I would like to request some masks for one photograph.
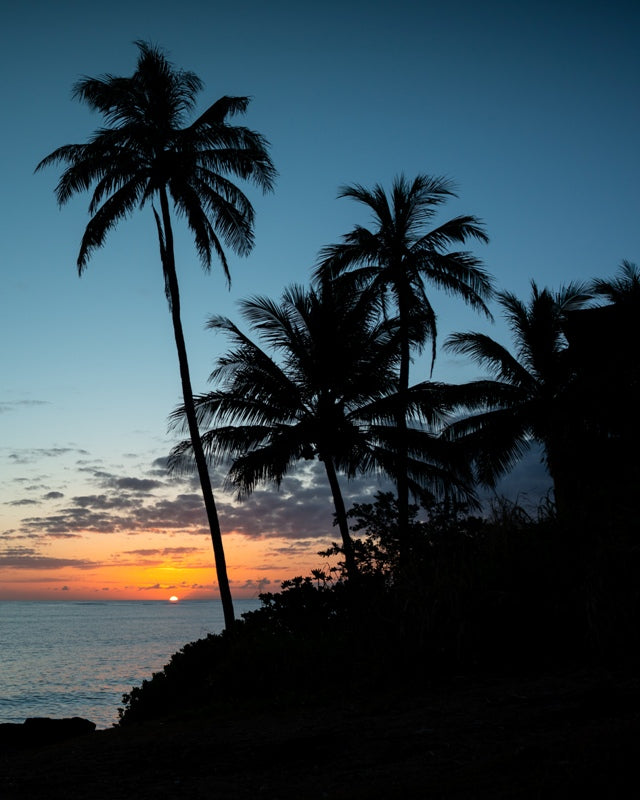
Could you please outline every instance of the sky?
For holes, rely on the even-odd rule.
[[[217,597],[213,559],[196,483],[167,474],[166,458],[175,440],[166,420],[181,399],[177,363],[150,207],[118,226],[79,279],[74,264],[87,217],[88,196],[80,196],[59,210],[53,194],[59,171],[33,172],[40,159],[62,144],[84,141],[102,121],[70,97],[78,77],[133,73],[140,38],[162,46],[176,66],[195,71],[205,83],[199,111],[224,94],[253,97],[243,123],[267,137],[279,176],[274,193],[264,196],[246,187],[256,209],[255,248],[246,259],[229,254],[233,282],[229,290],[220,269],[203,274],[186,229],[176,226],[176,250],[186,336],[195,392],[208,390],[208,376],[225,347],[224,337],[204,328],[210,314],[224,314],[239,322],[237,300],[255,294],[277,298],[289,283],[308,283],[318,250],[369,218],[352,200],[335,198],[342,184],[390,185],[395,176],[423,173],[451,178],[459,190],[437,220],[470,213],[483,219],[491,243],[473,248],[500,287],[526,298],[531,280],[554,289],[571,281],[612,276],[623,259],[639,262],[640,7],[634,2],[431,2],[332,0],[308,6],[291,0],[175,3],[113,0],[107,6],[61,0],[4,4],[0,13],[0,58],[3,80],[1,289],[0,478],[0,599],[160,599]],[[264,486],[241,504],[221,488],[223,474],[213,474],[233,594],[243,598],[279,588],[280,581],[325,564],[317,553],[336,539],[329,492],[319,466],[307,464],[276,489]],[[509,345],[509,333],[498,317],[493,325],[456,300],[433,292],[441,343],[454,330],[480,330]],[[505,491],[526,501],[544,494],[549,482],[535,452],[505,481]],[[439,351],[433,380],[460,382],[481,376],[476,367]],[[363,478],[344,488],[348,503],[369,501],[380,484]],[[428,377],[428,354],[413,364],[412,380]]]

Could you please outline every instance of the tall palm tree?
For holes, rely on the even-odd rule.
[[[448,438],[466,441],[475,459],[479,480],[486,485],[493,486],[498,478],[511,468],[535,440],[543,446],[545,460],[553,483],[558,510],[565,510],[572,492],[568,460],[571,456],[571,432],[581,411],[568,401],[573,376],[572,362],[567,356],[565,327],[568,315],[584,306],[591,296],[585,284],[572,283],[555,292],[540,288],[532,281],[531,297],[526,304],[509,292],[499,292],[497,297],[514,338],[515,355],[487,335],[476,332],[455,333],[445,341],[445,349],[468,357],[488,370],[494,379],[477,381],[450,389],[449,400],[457,397],[460,408],[474,413],[451,424],[447,431]]]
[[[209,428],[202,436],[206,453],[216,462],[231,458],[228,481],[243,496],[249,495],[257,483],[270,480],[278,485],[297,460],[318,458],[323,463],[331,490],[349,578],[356,579],[357,572],[338,472],[352,477],[358,473],[390,469],[389,442],[393,437],[394,402],[398,354],[397,327],[393,321],[380,320],[371,292],[355,293],[333,280],[310,292],[296,285],[286,290],[279,304],[261,296],[242,302],[241,311],[267,348],[255,343],[228,318],[213,317],[209,327],[226,332],[234,348],[221,358],[210,379],[220,383],[220,388],[195,399],[199,422]],[[417,486],[447,481],[446,465],[424,462],[424,450],[441,453],[443,444],[425,430],[416,431],[414,450],[424,447],[418,455],[412,451],[411,478]],[[442,411],[438,387],[413,387],[408,398],[412,416],[428,424],[441,419]],[[186,441],[173,450],[173,465],[183,465],[192,443]],[[178,409],[173,419],[180,422],[184,410]]]
[[[203,82],[192,72],[176,69],[159,48],[138,40],[139,55],[135,72],[129,78],[107,75],[97,78],[84,77],[74,85],[73,96],[104,116],[105,126],[98,129],[87,143],[66,145],[53,151],[38,164],[36,171],[60,163],[66,165],[54,192],[61,207],[76,194],[93,189],[89,210],[91,218],[84,232],[77,261],[78,272],[82,274],[93,252],[104,244],[108,232],[136,209],[151,204],[157,230],[167,299],[169,303],[178,354],[184,402],[214,549],[219,587],[227,628],[234,622],[234,615],[220,527],[204,454],[200,444],[181,318],[170,203],[178,216],[184,216],[191,231],[203,267],[208,271],[215,255],[229,280],[229,267],[223,247],[245,256],[253,246],[253,209],[249,199],[227,176],[249,180],[265,191],[272,189],[275,173],[265,138],[249,129],[228,123],[229,117],[247,110],[248,97],[221,97],[192,122],[188,122]]]
[[[342,242],[322,248],[315,276],[319,278],[353,272],[357,284],[375,287],[385,308],[389,295],[396,308],[400,324],[399,405],[397,424],[399,433],[396,481],[401,535],[408,530],[409,492],[407,473],[409,442],[406,407],[412,346],[421,348],[430,336],[432,344],[432,368],[436,351],[436,315],[426,290],[425,283],[460,297],[473,308],[491,317],[485,302],[492,295],[492,281],[477,258],[467,251],[449,251],[451,245],[465,244],[468,240],[489,241],[482,224],[475,216],[458,216],[430,229],[425,228],[434,218],[441,205],[455,195],[453,184],[445,178],[419,175],[411,182],[402,175],[394,179],[389,196],[379,183],[370,190],[358,184],[342,187],[338,196],[351,198],[367,207],[373,215],[373,228],[358,226],[341,238]]]

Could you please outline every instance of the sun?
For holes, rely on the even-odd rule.
[[[173,595],[169,598],[169,602],[172,603],[177,603],[179,599],[177,596]]]

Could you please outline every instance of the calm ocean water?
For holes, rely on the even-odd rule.
[[[62,717],[80,716],[92,720],[100,728],[107,728],[117,721],[117,709],[122,703],[122,694],[163,667],[174,653],[186,643],[220,631],[224,628],[221,603],[214,601],[206,602],[184,601],[173,604],[161,601],[55,602],[22,602],[0,601],[0,722],[22,722],[25,718],[37,716]],[[234,600],[236,615],[259,607],[261,603],[257,600]]]

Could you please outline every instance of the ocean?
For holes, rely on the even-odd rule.
[[[47,602],[1,601],[0,606],[0,722],[22,722],[29,717],[83,717],[95,722],[99,729],[111,727],[118,720],[118,707],[122,705],[122,694],[163,668],[173,654],[189,642],[220,631],[224,628],[222,606],[218,601],[182,601],[175,603],[160,601]],[[260,600],[234,600],[236,616],[260,606]]]

